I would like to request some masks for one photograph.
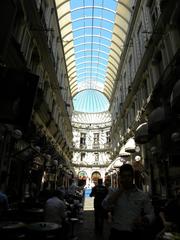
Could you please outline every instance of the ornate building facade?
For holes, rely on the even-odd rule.
[[[86,185],[91,187],[95,180],[96,181],[94,173],[98,173],[98,177],[105,178],[106,169],[111,162],[111,141],[110,137],[111,121],[111,117],[109,112],[94,113],[90,113],[74,112],[72,117],[73,139],[73,156],[72,163],[75,169],[77,176],[80,176],[83,171],[87,180]]]

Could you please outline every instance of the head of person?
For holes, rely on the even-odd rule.
[[[103,183],[102,179],[100,177],[98,180],[98,185],[102,185]]]
[[[128,189],[132,188],[133,184],[134,172],[133,168],[131,164],[124,164],[120,167],[119,176],[119,180],[120,184],[124,189]]]
[[[111,180],[109,179],[105,179],[105,186],[107,187],[111,186]]]

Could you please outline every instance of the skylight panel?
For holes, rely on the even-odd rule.
[[[67,63],[68,74],[69,78],[73,79],[73,86],[71,80],[69,88],[76,87],[78,91],[72,91],[72,94],[76,94],[77,92],[83,90],[78,85],[80,81],[85,86],[94,88],[95,83],[101,83],[99,90],[103,92],[110,100],[114,85],[121,54],[123,49],[126,36],[131,15],[131,0],[123,0],[119,1],[113,0],[56,0],[57,11],[64,48],[65,56]],[[88,107],[90,102],[93,104],[99,104],[99,100],[88,100]],[[94,98],[100,95],[94,94],[92,90],[89,94]],[[87,79],[92,84],[87,84]],[[102,87],[104,83],[104,89]]]
[[[87,112],[91,113],[96,112],[100,112],[107,111],[109,106],[109,102],[107,98],[103,94],[96,90],[92,90],[88,89],[90,90],[86,90],[79,93],[74,97],[74,103],[76,111]]]

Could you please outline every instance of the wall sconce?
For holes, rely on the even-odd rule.
[[[52,165],[51,155],[47,154],[45,155],[46,161],[45,166],[47,167],[51,167]]]
[[[179,132],[175,132],[171,134],[171,140],[174,142],[179,142],[180,140],[180,133]]]
[[[22,138],[22,134],[23,135],[21,130],[17,129],[15,129],[14,131],[13,129],[12,136],[17,140],[18,140]]]
[[[135,161],[138,162],[141,160],[141,156],[137,155],[136,157],[135,155]]]
[[[63,165],[61,164],[59,164],[59,169],[62,169],[63,167]]]
[[[46,154],[45,156],[48,162],[49,161],[51,160],[51,155],[50,154]]]
[[[35,146],[34,148],[36,152],[37,150],[37,153],[40,153],[41,149],[39,146]]]
[[[37,157],[33,158],[32,166],[31,169],[34,170],[39,170],[43,165],[43,161],[40,157],[36,156]]]
[[[57,167],[58,165],[58,160],[54,159],[56,160],[53,160],[53,165]]]
[[[150,150],[152,155],[156,155],[158,153],[157,148],[158,147],[152,146]]]

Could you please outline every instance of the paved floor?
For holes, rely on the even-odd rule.
[[[105,222],[103,235],[100,236],[95,234],[94,231],[94,213],[93,204],[94,198],[91,198],[86,196],[85,199],[84,206],[83,219],[83,223],[78,223],[75,230],[76,234],[77,235],[79,240],[100,240],[108,240],[109,232],[109,226],[107,222]]]

